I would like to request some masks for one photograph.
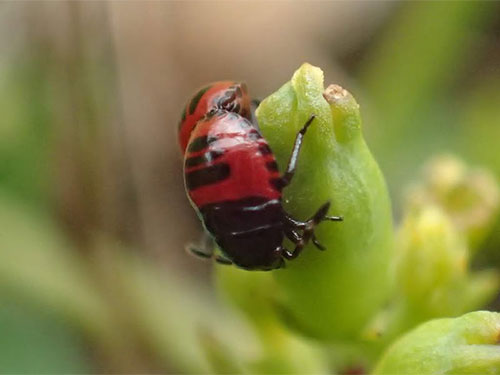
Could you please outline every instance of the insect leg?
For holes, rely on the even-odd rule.
[[[260,130],[256,116],[255,112],[256,112],[257,107],[260,105],[261,101],[257,99],[252,99],[250,105],[250,120],[253,125],[260,131]]]
[[[187,252],[197,257],[205,259],[212,259],[216,262],[220,264],[230,265],[234,263],[229,259],[219,254],[215,254],[215,247],[212,238],[208,234],[204,232],[201,240],[199,244],[188,243],[185,248]]]
[[[286,220],[287,224],[294,228],[299,229],[305,229],[307,224],[306,222],[300,221],[295,219],[288,214],[286,212],[284,218]]]
[[[314,233],[313,233],[311,238],[313,243],[316,247],[317,248],[322,251],[326,250],[326,249],[317,239]]]
[[[336,221],[343,221],[343,218],[339,216],[325,216],[323,220]]]
[[[300,131],[297,134],[289,161],[287,166],[287,170],[281,178],[283,187],[287,186],[291,181],[295,173],[296,168],[297,164],[298,158],[302,144],[303,138],[309,126],[315,118],[315,115],[311,115],[311,116]]]
[[[330,206],[330,202],[326,202],[305,222],[297,220],[286,214],[284,215],[285,223],[285,235],[289,238],[296,244],[296,250],[292,253],[285,249],[283,252],[283,256],[287,259],[293,259],[297,257],[305,246],[310,241],[320,250],[324,250],[326,249],[318,240],[315,235],[315,229],[318,224],[325,220],[338,221],[343,221],[342,217],[332,216],[326,216]],[[302,235],[297,231],[302,229]]]
[[[320,250],[324,250],[326,249],[317,239],[315,235],[314,231],[317,225],[323,221],[327,220],[334,221],[342,221],[343,219],[342,217],[334,216],[328,216],[326,215],[328,211],[330,206],[330,202],[327,202],[321,206],[316,212],[306,223],[306,227],[304,230],[304,236],[307,240],[311,239],[314,245]]]
[[[255,109],[260,105],[261,101],[260,99],[252,99],[251,102],[251,106],[255,108]]]
[[[301,240],[301,236],[300,235],[295,229],[291,228],[285,230],[285,234],[292,242],[296,243],[300,241]]]
[[[234,263],[231,260],[221,255],[216,255],[212,258],[219,264],[227,265],[231,265]]]
[[[298,256],[302,251],[305,245],[305,241],[301,240],[296,244],[296,246],[293,252],[290,251],[285,248],[282,248],[282,255],[285,259],[290,260],[292,260],[298,257]]]
[[[204,231],[202,235],[198,244],[194,243],[189,243],[185,246],[185,250],[189,253],[202,258],[211,258],[214,253],[214,246],[211,237]]]
[[[188,243],[185,247],[185,250],[189,253],[200,258],[204,258],[207,259],[212,258],[213,254],[213,250],[204,248],[204,247],[197,244],[192,243]]]
[[[307,222],[309,224],[313,226],[315,226],[326,219],[326,215],[328,211],[330,206],[330,202],[328,201],[322,205],[316,212]]]

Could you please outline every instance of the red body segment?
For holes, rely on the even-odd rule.
[[[233,201],[243,199],[247,197],[262,197],[272,200],[281,198],[281,193],[276,182],[280,176],[274,156],[270,151],[267,142],[247,120],[236,114],[230,112],[222,111],[200,121],[192,133],[190,141],[194,143],[196,139],[207,140],[206,147],[192,151],[187,150],[185,156],[185,168],[186,184],[191,201],[198,207],[221,201]],[[195,173],[201,170],[207,171],[210,167],[226,165],[227,169],[211,169],[213,174],[219,173],[219,176],[210,177],[200,186],[197,181],[189,181],[195,178],[204,178]],[[190,185],[196,187],[190,189]]]
[[[250,107],[250,100],[247,94],[247,89],[245,84],[232,81],[223,81],[214,83],[203,88],[198,91],[184,109],[183,114],[178,129],[178,138],[181,149],[183,153],[185,152],[191,133],[199,120],[212,110],[218,108],[224,108],[228,110],[239,114],[243,117],[250,119],[251,114]]]

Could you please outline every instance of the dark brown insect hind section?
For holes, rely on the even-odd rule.
[[[295,259],[310,241],[320,250],[326,250],[315,237],[314,230],[319,223],[326,220],[335,221],[341,221],[342,217],[334,216],[326,216],[331,203],[327,202],[319,208],[315,214],[305,221],[296,220],[286,213],[282,205],[281,199],[272,199],[262,196],[250,196],[235,200],[228,200],[204,205],[198,208],[206,228],[211,234],[223,253],[222,257],[214,254],[213,249],[190,248],[195,255],[213,259],[222,264],[234,264],[242,268],[252,270],[270,270],[286,266],[284,260]],[[281,197],[281,190],[290,183],[295,173],[304,135],[316,116],[312,115],[297,135],[285,173],[281,177],[271,179],[271,183]],[[286,235],[295,245],[293,251],[286,249],[282,244]],[[262,155],[269,155],[273,153],[266,144],[258,146]],[[276,171],[278,166],[272,161],[265,164],[268,169]]]
[[[280,200],[268,200],[264,197],[248,197],[235,201],[229,201],[206,205],[200,209],[206,229],[215,236],[215,241],[227,256],[238,266],[248,269],[268,269],[279,268],[282,264],[280,248],[284,237],[284,213]]]

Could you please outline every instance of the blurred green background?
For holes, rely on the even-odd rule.
[[[367,141],[388,181],[396,220],[401,216],[402,197],[407,186],[415,181],[424,162],[436,153],[451,152],[473,165],[483,166],[500,175],[500,2],[195,2],[0,2],[0,373],[82,373],[207,372],[207,360],[199,345],[199,325],[221,332],[228,342],[240,342],[235,331],[251,341],[247,326],[218,301],[211,283],[211,265],[185,255],[183,244],[200,236],[200,225],[184,194],[182,165],[175,132],[182,108],[192,91],[207,82],[224,79],[245,80],[253,96],[264,98],[288,80],[295,69],[306,61],[323,68],[327,83],[337,83],[350,90],[360,103]],[[477,267],[500,265],[500,224],[496,224],[475,262]]]

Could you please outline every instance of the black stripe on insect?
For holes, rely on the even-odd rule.
[[[185,166],[186,168],[198,166],[204,164],[210,163],[221,157],[225,153],[222,151],[215,150],[213,151],[209,151],[202,155],[193,157],[190,157],[185,160]]]
[[[189,105],[189,113],[190,115],[194,113],[199,102],[203,96],[211,87],[212,86],[207,86],[198,91],[198,92],[193,98]]]
[[[218,183],[226,179],[230,176],[230,166],[226,163],[219,163],[214,165],[186,173],[185,177],[186,185],[189,190],[193,190],[203,186]]]
[[[217,140],[217,138],[208,136],[204,135],[206,136],[201,136],[196,138],[192,141],[189,144],[187,151],[188,152],[192,153],[201,151],[208,147],[209,145]]]
[[[278,164],[274,160],[272,161],[266,162],[266,167],[269,171],[274,172],[279,172]]]

